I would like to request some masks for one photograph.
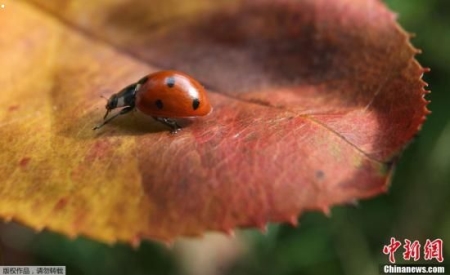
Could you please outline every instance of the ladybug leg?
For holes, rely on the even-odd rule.
[[[171,132],[173,134],[177,133],[181,128],[181,127],[175,120],[163,117],[153,117],[155,120],[171,128],[172,129]]]
[[[133,106],[129,106],[125,108],[124,108],[119,112],[116,114],[105,120],[100,124],[94,127],[93,130],[96,130],[102,127],[106,124],[110,122],[112,120],[121,115],[128,113],[134,109],[134,107]]]

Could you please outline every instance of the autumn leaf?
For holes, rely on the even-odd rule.
[[[409,42],[409,37],[396,23],[394,15],[378,0],[338,0],[180,1],[82,1],[11,1],[1,10],[0,59],[2,91],[0,95],[0,150],[1,154],[0,215],[4,220],[16,220],[38,230],[45,228],[74,237],[81,234],[105,242],[125,241],[137,245],[142,238],[169,242],[178,236],[195,236],[214,230],[230,233],[237,227],[265,227],[268,222],[288,222],[296,225],[298,215],[307,210],[327,211],[332,206],[374,196],[385,191],[400,153],[418,131],[427,113],[422,68],[413,57],[417,52]],[[194,76],[207,87],[214,110],[208,117],[180,121],[186,127],[176,135],[170,135],[166,127],[137,112],[119,118],[98,131],[91,130],[103,118],[105,98],[147,74],[162,69],[177,69]]]

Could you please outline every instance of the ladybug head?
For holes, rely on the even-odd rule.
[[[118,102],[118,97],[116,93],[109,98],[105,107],[107,110],[106,115],[105,113],[104,118],[105,120],[111,110],[117,108]]]
[[[104,119],[106,118],[110,111],[116,108],[127,106],[129,106],[134,107],[135,101],[135,96],[136,90],[139,86],[139,84],[132,84],[128,86],[119,91],[118,93],[114,94],[109,98],[105,107],[107,110],[106,115],[105,113]]]
[[[109,98],[105,107],[107,110],[111,110],[117,108],[118,102],[118,98],[117,94],[112,95],[110,98]]]

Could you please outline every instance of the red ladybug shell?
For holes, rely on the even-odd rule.
[[[212,108],[207,97],[206,92],[202,85],[197,81],[191,77],[183,73],[175,71],[161,71],[149,75],[138,82],[142,85],[136,93],[136,108],[145,114],[160,117],[182,117],[203,116],[209,114]]]

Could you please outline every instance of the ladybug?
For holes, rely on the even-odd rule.
[[[151,116],[157,121],[171,128],[171,133],[176,133],[182,128],[173,118],[204,116],[210,113],[212,109],[203,86],[193,78],[181,72],[169,70],[167,71],[161,71],[145,76],[138,81],[124,88],[109,98],[105,107],[107,110],[102,123],[93,128],[95,130],[100,128],[115,118],[136,109],[147,115]],[[116,114],[107,119],[108,115],[113,109],[124,107]]]

